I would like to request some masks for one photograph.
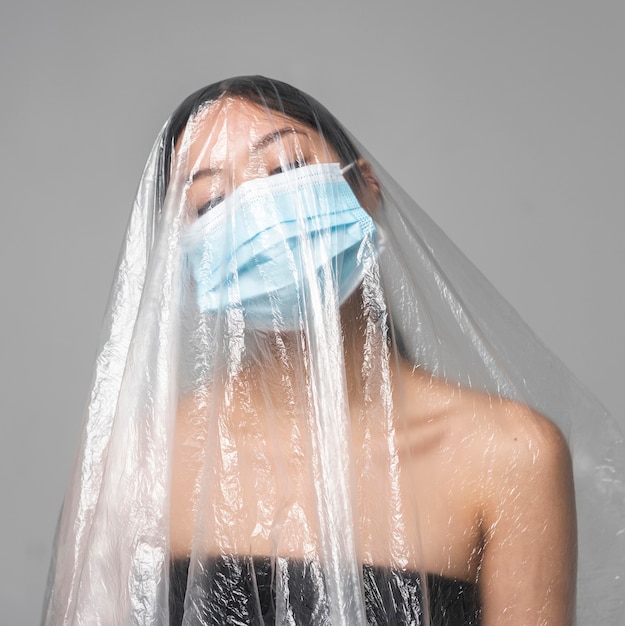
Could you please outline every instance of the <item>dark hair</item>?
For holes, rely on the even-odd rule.
[[[203,106],[225,96],[237,97],[247,101],[267,108],[306,125],[318,132],[337,153],[342,163],[346,165],[360,159],[360,154],[337,119],[322,105],[315,99],[289,84],[261,76],[242,76],[224,80],[202,88],[187,97],[172,114],[164,134],[161,156],[159,195],[162,200],[169,182],[171,160],[175,143],[182,134],[189,119]],[[346,173],[346,179],[354,186],[358,187],[364,184],[357,167]]]

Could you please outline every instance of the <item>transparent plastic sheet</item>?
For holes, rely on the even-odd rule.
[[[532,334],[502,298],[380,166],[317,102],[280,83],[256,77],[229,81],[193,94],[166,124],[148,160],[134,206],[113,290],[75,471],[63,506],[43,620],[45,624],[491,624],[568,623],[575,603],[575,529],[566,439],[572,454],[577,512],[577,622],[618,624],[625,596],[625,451],[621,437],[600,406]]]

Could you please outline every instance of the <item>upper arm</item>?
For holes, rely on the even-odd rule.
[[[570,455],[565,441],[559,430],[545,418],[526,409],[493,443],[485,484],[482,524],[484,544],[479,580],[484,624],[544,625],[551,624],[564,625],[574,623],[576,565],[576,519]]]

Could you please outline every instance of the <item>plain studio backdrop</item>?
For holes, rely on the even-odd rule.
[[[2,288],[2,549],[0,591],[1,623],[19,626],[38,622],[54,529],[74,454],[94,361],[99,329],[134,194],[151,145],[169,113],[191,90],[231,75],[259,73],[291,82],[326,104],[489,278],[543,340],[624,425],[625,292],[624,288],[625,178],[625,5],[622,1],[534,0],[523,2],[276,2],[117,0],[98,2],[3,2],[0,17]]]

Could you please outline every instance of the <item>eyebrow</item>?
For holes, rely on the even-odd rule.
[[[205,167],[191,173],[191,174],[188,178],[188,182],[192,184],[197,180],[208,177],[214,176],[222,171],[222,168],[209,167]]]
[[[251,152],[257,152],[263,150],[269,145],[277,141],[282,137],[289,134],[299,134],[308,137],[306,133],[293,127],[285,127],[268,133],[252,144]],[[191,184],[200,179],[217,175],[223,171],[223,168],[209,167],[199,169],[191,174],[188,180]]]
[[[254,152],[259,151],[265,148],[271,143],[275,142],[283,136],[289,134],[299,134],[308,137],[307,133],[294,127],[285,127],[269,133],[258,140],[252,145],[252,151]]]

